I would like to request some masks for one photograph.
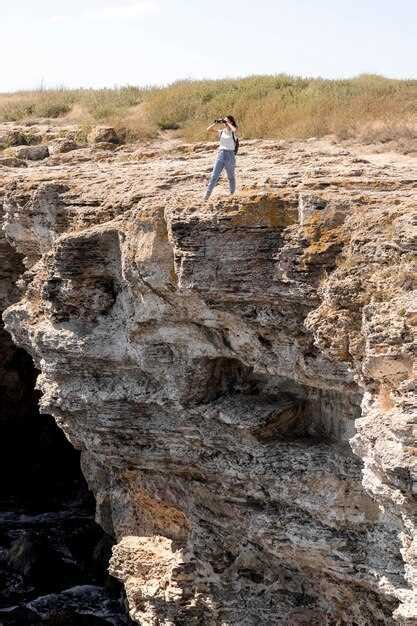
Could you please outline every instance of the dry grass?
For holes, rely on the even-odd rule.
[[[369,142],[402,141],[406,147],[417,142],[417,80],[395,80],[372,75],[364,75],[348,80],[323,80],[277,75],[273,76],[253,76],[239,79],[180,81],[166,87],[139,88],[131,86],[114,89],[42,90],[0,95],[0,121],[15,121],[42,118],[57,118],[82,124],[109,123],[127,130],[128,137],[153,137],[162,129],[176,129],[178,134],[191,141],[204,139],[207,123],[216,117],[232,112],[239,121],[241,133],[245,138],[263,137],[298,138],[335,134],[341,138],[356,138]]]

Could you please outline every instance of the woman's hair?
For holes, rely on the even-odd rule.
[[[238,125],[235,119],[232,115],[227,115],[226,117],[234,127],[238,128]]]

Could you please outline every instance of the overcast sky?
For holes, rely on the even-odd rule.
[[[181,78],[209,78],[266,73],[284,73],[310,76],[347,77],[366,72],[395,77],[417,77],[417,0],[234,0],[59,0],[0,0],[0,92],[43,86],[93,87],[132,84],[140,85],[163,84]]]

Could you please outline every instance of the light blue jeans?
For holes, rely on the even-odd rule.
[[[211,194],[219,179],[223,169],[225,169],[228,177],[230,192],[232,195],[235,191],[236,186],[235,175],[235,155],[233,150],[228,150],[220,149],[218,154],[208,186],[205,197],[208,198]]]

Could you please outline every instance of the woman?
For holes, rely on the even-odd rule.
[[[219,142],[220,140],[218,155],[213,170],[204,199],[208,200],[214,188],[218,181],[222,171],[225,167],[228,176],[230,193],[234,194],[236,186],[235,179],[235,140],[238,127],[233,115],[229,115],[224,118],[215,121],[208,127],[207,131],[214,130],[219,133]],[[223,124],[223,130],[216,128],[218,124]]]

